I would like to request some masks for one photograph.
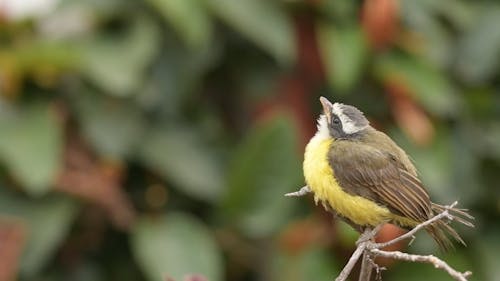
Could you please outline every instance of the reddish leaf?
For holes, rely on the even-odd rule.
[[[413,100],[408,88],[401,82],[394,80],[388,82],[386,86],[389,94],[393,114],[398,124],[404,132],[415,144],[424,146],[429,144],[432,140],[434,138],[435,132],[434,126],[424,110]]]
[[[13,99],[18,96],[21,90],[22,84],[21,86],[22,75],[18,69],[8,63],[2,62],[1,53],[0,56],[0,94],[6,98]]]
[[[394,225],[390,224],[385,224],[382,228],[378,234],[376,238],[376,242],[381,243],[389,241],[404,234],[405,231],[398,227]],[[408,241],[401,241],[382,249],[388,251],[394,251],[403,249]],[[377,258],[377,263],[381,266],[386,266],[391,264],[395,261],[393,259],[383,258]]]
[[[60,174],[56,183],[56,190],[75,196],[96,204],[105,209],[114,225],[122,229],[128,228],[135,219],[135,211],[127,196],[120,187],[123,172],[122,168],[116,163],[103,163],[96,160],[80,141],[73,138],[67,145],[65,155],[65,166],[63,170]]]
[[[314,92],[316,87],[325,80],[324,68],[319,54],[319,50],[316,37],[316,30],[314,24],[314,18],[307,15],[298,15],[294,18],[295,26],[296,41],[298,53],[298,61],[296,70],[292,73],[281,78],[276,95],[263,101],[256,106],[254,110],[254,120],[258,120],[267,118],[280,111],[284,110],[291,113],[298,129],[300,144],[299,150],[302,151],[309,139],[314,133],[316,129],[313,114],[309,105],[309,96]]]
[[[308,98],[313,90],[303,81],[300,81],[297,74],[297,77],[287,79],[283,79],[280,88],[280,93],[281,99],[286,105],[289,110],[293,113],[293,117],[298,128],[299,134],[301,152],[307,143],[316,130],[315,125],[314,117],[309,105],[309,100]]]
[[[330,226],[322,221],[315,219],[307,219],[303,220],[294,222],[287,227],[282,234],[280,238],[280,244],[283,249],[288,252],[293,254],[297,254],[303,251],[308,249],[312,244],[316,244],[319,242],[327,243],[329,239],[328,238],[330,235],[329,228]]]
[[[302,151],[308,141],[315,131],[315,124],[312,113],[309,107],[309,102],[307,98],[309,91],[306,87],[306,83],[300,79],[299,75],[292,75],[287,77],[282,78],[280,82],[277,95],[271,97],[261,101],[260,103],[255,106],[253,114],[254,123],[255,122],[267,119],[279,112],[285,111],[291,114],[298,132],[300,141],[298,150]]]
[[[372,46],[376,49],[380,50],[385,48],[391,44],[398,29],[398,4],[397,0],[365,0],[362,10],[362,25]]]
[[[0,280],[5,281],[12,281],[17,280],[17,274],[22,251],[26,241],[26,230],[24,225],[21,220],[11,218],[1,217],[0,218]]]
[[[307,82],[309,87],[313,87],[325,80],[325,70],[320,55],[315,24],[315,19],[308,15],[299,14],[295,18],[295,27],[296,41],[298,53],[298,64],[300,75],[298,77]]]
[[[193,275],[186,276],[184,280],[187,281],[208,281],[205,277],[199,274],[191,274]]]

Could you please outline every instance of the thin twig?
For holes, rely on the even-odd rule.
[[[364,232],[361,236],[357,243],[360,242],[356,250],[352,255],[348,262],[339,275],[335,280],[336,281],[342,281],[346,280],[355,265],[359,259],[360,256],[364,253],[366,253],[365,249],[366,249],[367,244],[366,242],[373,238],[372,237],[364,238],[362,237],[368,237],[366,236],[373,234],[372,229],[368,228],[366,228]],[[361,242],[359,241],[362,240]]]
[[[441,219],[446,218],[450,220],[453,220],[453,216],[449,215],[449,210],[458,204],[458,202],[456,201],[450,205],[445,207],[445,210],[437,215],[426,221],[417,225],[413,229],[408,232],[389,241],[382,243],[375,243],[369,246],[371,247],[381,249],[399,242],[406,239],[413,239],[415,234],[420,230],[428,226]]]
[[[373,265],[370,258],[369,253],[370,252],[365,250],[362,257],[362,261],[359,276],[358,281],[368,281],[370,280],[373,269]],[[381,224],[372,229],[369,228],[365,229],[365,231],[360,237],[356,243],[357,244],[361,243],[365,243],[367,246],[373,243],[374,243],[374,238],[381,228],[383,224]]]
[[[351,272],[361,255],[363,255],[363,259],[359,279],[359,281],[369,281],[374,267],[379,271],[380,269],[371,259],[370,255],[379,256],[405,261],[427,263],[434,265],[434,267],[444,270],[454,279],[460,281],[467,281],[467,279],[472,273],[468,271],[462,273],[454,269],[444,261],[432,255],[418,255],[405,253],[398,251],[384,251],[380,249],[394,244],[403,240],[411,238],[414,239],[414,235],[420,230],[440,220],[446,218],[453,221],[454,217],[448,212],[458,204],[456,200],[453,204],[444,207],[444,211],[426,221],[419,224],[408,232],[387,242],[381,243],[374,243],[373,239],[380,229],[381,225],[377,226],[373,230],[367,228],[356,243],[357,247],[355,251],[351,256],[348,262],[335,280],[336,281],[345,281]],[[288,197],[297,197],[304,196],[312,191],[308,186],[304,186],[298,191],[285,194]]]
[[[370,256],[369,259],[369,261],[374,269],[375,269],[376,275],[375,280],[377,281],[381,281],[382,279],[382,271],[386,270],[386,267],[380,266],[376,263],[375,262],[372,256]]]
[[[373,239],[382,226],[378,225],[374,230],[366,229],[356,243],[357,247],[348,262],[335,281],[345,281],[351,272],[361,255],[363,255],[363,261],[359,278],[360,281],[369,281],[372,271],[374,267],[378,269],[378,274],[381,269],[377,267],[371,259],[371,255],[413,262],[429,263],[433,265],[437,268],[442,269],[448,273],[453,279],[460,281],[467,281],[467,279],[472,273],[468,271],[462,273],[454,269],[444,261],[432,255],[417,255],[405,253],[398,251],[384,251],[380,249],[406,239],[410,238],[414,238],[414,234],[420,230],[444,218],[454,220],[453,216],[449,214],[449,210],[456,206],[457,202],[445,207],[443,212],[416,226],[410,231],[390,241],[383,243],[374,243]]]
[[[285,196],[290,197],[298,197],[303,196],[311,192],[310,188],[306,185],[307,186],[304,186],[298,191],[285,194]]]
[[[374,248],[369,250],[369,251],[375,255],[393,259],[414,262],[428,263],[434,265],[435,268],[442,269],[448,273],[452,277],[456,280],[461,281],[467,281],[467,277],[471,276],[473,272],[467,271],[462,273],[454,269],[442,260],[432,255],[417,255],[405,253],[398,251],[385,251],[378,249]]]
[[[371,275],[373,270],[373,265],[370,260],[370,252],[365,250],[362,257],[362,262],[360,271],[358,281],[368,281],[371,279]]]
[[[357,248],[353,254],[351,256],[348,262],[335,280],[336,281],[345,281],[351,272],[353,268],[357,262],[359,258],[365,251],[366,247],[366,243],[361,243]]]

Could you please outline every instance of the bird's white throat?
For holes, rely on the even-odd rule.
[[[317,121],[317,131],[314,137],[312,138],[319,140],[324,140],[330,138],[327,119],[325,114],[321,114]]]

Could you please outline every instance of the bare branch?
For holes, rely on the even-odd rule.
[[[418,231],[440,220],[445,218],[453,221],[454,217],[448,212],[456,206],[458,202],[454,203],[443,208],[443,211],[430,219],[418,225],[408,232],[390,241],[383,243],[374,243],[373,239],[382,226],[380,225],[373,229],[366,229],[356,243],[357,247],[350,259],[335,281],[345,281],[351,272],[361,255],[364,255],[359,278],[360,281],[369,281],[373,268],[377,268],[377,275],[379,279],[381,269],[373,261],[371,256],[380,256],[393,259],[414,262],[428,263],[433,265],[437,268],[442,269],[448,273],[453,279],[460,281],[467,281],[467,279],[472,273],[468,271],[462,273],[454,269],[444,261],[432,255],[417,255],[405,253],[398,251],[384,251],[380,249],[409,238],[413,238]]]
[[[368,250],[375,255],[393,259],[414,262],[428,263],[434,265],[435,268],[443,269],[445,271],[452,277],[456,280],[461,281],[467,281],[467,278],[473,274],[470,271],[460,272],[454,269],[442,260],[432,255],[417,255],[405,253],[398,251],[385,251],[376,248]]]
[[[370,252],[365,250],[362,257],[362,262],[360,271],[358,281],[367,281],[371,280],[371,276],[373,269],[373,265],[370,259]]]
[[[285,194],[285,196],[290,197],[300,197],[305,195],[311,192],[311,190],[307,185],[305,186],[304,186],[298,191]]]
[[[360,281],[369,280],[371,279],[371,275],[374,267],[374,263],[371,259],[370,252],[365,250],[363,254],[361,267],[358,280]],[[372,229],[369,228],[365,229],[365,231],[356,242],[356,244],[364,243],[368,246],[374,243],[374,239],[376,235],[380,230],[384,224],[380,224]]]
[[[336,281],[345,281],[351,272],[353,268],[357,262],[360,256],[365,252],[366,246],[366,242],[359,244],[355,251],[351,256],[348,262],[335,280]]]

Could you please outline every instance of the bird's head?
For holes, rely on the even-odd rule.
[[[363,113],[355,107],[350,105],[346,105],[341,103],[335,103],[333,104],[324,97],[319,97],[323,108],[323,113],[318,120],[318,132],[316,133],[324,137],[330,137],[336,139],[348,139],[357,135],[364,130],[369,127],[369,122],[365,117]]]

